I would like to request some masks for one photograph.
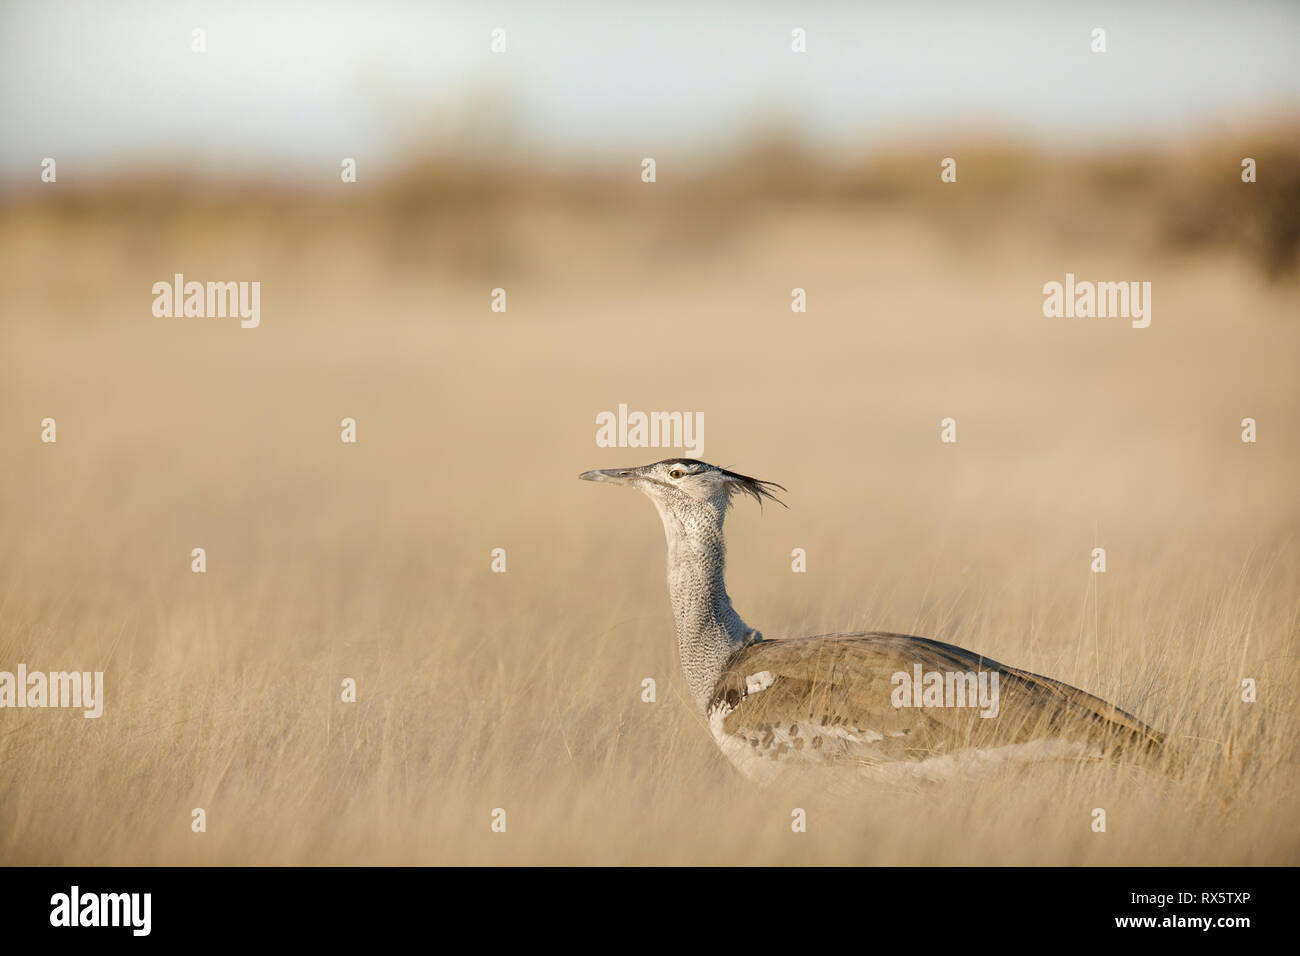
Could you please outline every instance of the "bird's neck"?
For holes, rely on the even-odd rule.
[[[680,661],[690,690],[698,708],[706,708],[728,660],[742,647],[762,636],[745,623],[734,609],[725,587],[725,541],[722,529],[725,505],[719,509],[705,508],[685,514],[660,509],[667,538],[667,583],[675,620]]]

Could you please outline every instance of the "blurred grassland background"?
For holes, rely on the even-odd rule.
[[[10,188],[0,203],[0,669],[105,670],[106,712],[0,711],[0,862],[11,864],[308,864],[379,863],[1292,864],[1300,862],[1300,740],[1299,329],[1300,118],[1287,111],[1248,130],[1214,131],[1156,145],[1054,148],[991,132],[959,142],[915,134],[849,159],[810,149],[796,136],[759,128],[732,149],[686,163],[661,156],[657,184],[639,182],[639,158],[569,164],[448,140],[356,185],[204,175],[162,161],[83,181],[62,168],[58,187]],[[789,510],[740,503],[729,519],[729,588],[740,612],[771,639],[854,629],[889,629],[947,640],[1103,695],[1169,734],[1191,761],[1180,781],[1122,766],[1043,765],[950,785],[833,796],[819,786],[757,791],[719,755],[678,674],[658,517],[641,496],[576,481],[584,469],[646,463],[675,452],[595,447],[595,415],[618,407],[704,412],[704,458],[787,486]],[[155,319],[150,287],[179,271],[188,279],[262,282],[261,327],[246,331],[233,319]],[[1152,323],[1042,317],[1044,282],[1080,279],[1152,282]],[[958,158],[958,183],[939,184],[941,157]],[[1259,183],[1240,183],[1241,157],[1258,159]],[[940,444],[939,421],[957,419],[958,444]],[[357,419],[359,443],[339,442],[341,418]],[[809,811],[808,833],[790,833],[791,808]],[[58,444],[38,441],[44,417],[58,420]],[[1241,443],[1242,418],[1258,420],[1259,443]],[[790,312],[792,288],[808,290],[808,313]],[[207,549],[207,574],[190,573],[193,547]],[[508,289],[508,313],[488,309],[496,286]],[[507,549],[508,573],[489,573],[495,547]],[[808,573],[790,573],[794,547],[807,549]],[[1088,571],[1096,546],[1107,548],[1107,573]],[[192,808],[207,810],[207,833],[190,832]],[[345,677],[357,679],[358,703],[339,701]],[[508,833],[488,829],[495,807],[507,809]],[[1258,703],[1241,703],[1244,677],[1258,681]],[[643,678],[657,680],[658,702],[640,701]],[[1106,808],[1107,833],[1091,832],[1093,808]]]

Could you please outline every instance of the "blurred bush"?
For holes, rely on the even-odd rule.
[[[856,158],[811,151],[797,135],[759,131],[726,156],[662,169],[654,186],[641,183],[639,156],[619,167],[542,164],[515,148],[491,155],[447,146],[414,158],[390,176],[344,187],[336,182],[259,184],[236,178],[215,181],[175,169],[147,170],[89,186],[12,190],[0,198],[0,220],[6,227],[111,225],[130,249],[159,251],[182,235],[240,225],[279,235],[282,244],[312,243],[340,231],[372,241],[390,267],[476,272],[530,259],[530,249],[547,238],[515,229],[521,213],[546,209],[609,224],[610,233],[576,233],[578,243],[625,238],[644,250],[693,255],[744,236],[753,218],[783,207],[831,207],[843,211],[900,210],[968,242],[980,242],[996,231],[1057,243],[1137,246],[1175,256],[1206,248],[1240,255],[1272,279],[1296,273],[1300,260],[1300,122],[1287,118],[1254,135],[1108,152],[1049,150],[993,138],[958,145],[903,141]],[[940,184],[938,163],[946,155],[958,159],[956,185]],[[1258,183],[1241,183],[1241,160],[1248,155],[1258,163]]]

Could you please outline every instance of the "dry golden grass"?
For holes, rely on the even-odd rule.
[[[0,232],[0,448],[0,668],[105,670],[108,704],[99,721],[62,711],[0,711],[0,861],[8,863],[482,863],[1251,864],[1300,862],[1297,801],[1300,413],[1294,279],[1266,281],[1252,260],[1217,248],[1177,253],[1126,233],[1074,243],[995,222],[976,234],[894,205],[776,204],[746,208],[744,230],[710,226],[708,206],[673,232],[671,215],[640,195],[620,211],[534,196],[500,209],[492,229],[461,209],[464,243],[402,232],[412,224],[367,201],[314,219],[310,202],[269,213],[256,202],[219,204],[209,215],[46,213],[37,205],[12,209]],[[1181,781],[1114,766],[1042,767],[914,791],[867,789],[854,798],[753,788],[718,755],[677,674],[658,517],[639,495],[576,481],[578,471],[667,457],[653,450],[597,450],[593,416],[617,406],[704,411],[706,458],[789,486],[790,511],[739,506],[730,520],[730,590],[743,615],[771,638],[867,627],[912,632],[960,644],[1105,696],[1171,735],[1191,760]],[[263,325],[151,317],[149,286],[178,270],[192,278],[261,280]],[[1043,319],[1041,285],[1065,273],[1154,282],[1154,322]],[[489,289],[508,287],[509,313],[489,313]],[[809,314],[790,314],[791,287],[809,289]],[[958,445],[939,444],[939,420],[958,419]],[[359,421],[357,446],[338,441],[343,416]],[[58,444],[38,442],[42,417],[58,419]],[[1108,573],[1088,573],[1093,546],[1108,549]],[[491,548],[507,548],[509,573],[489,573]],[[1259,420],[1259,444],[1238,440],[1244,416]],[[790,573],[791,548],[808,549],[809,573]],[[791,808],[808,809],[809,833],[790,833]],[[207,548],[208,573],[190,573],[190,548]],[[1240,702],[1242,677],[1259,680],[1259,702]],[[642,678],[658,679],[658,703],[640,702]],[[190,833],[191,808],[207,809],[208,832]],[[340,702],[342,678],[358,680],[359,702]],[[507,808],[508,833],[488,829],[494,807]],[[1107,833],[1090,832],[1092,808],[1108,810]]]

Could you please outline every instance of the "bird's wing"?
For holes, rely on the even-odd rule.
[[[1127,747],[1158,749],[1161,736],[1124,711],[1075,687],[1002,664],[958,647],[918,637],[884,633],[864,633],[758,642],[737,653],[720,679],[709,711],[713,722],[734,753],[829,762],[845,759],[868,763],[926,759],[978,748],[986,751],[1042,742],[1072,745],[1077,753],[1108,754]],[[926,675],[938,672],[946,682],[938,694],[947,694],[947,675],[975,674],[974,683],[957,679],[943,706],[934,706],[934,690],[925,698]],[[921,698],[896,675],[905,674],[913,685],[919,668],[922,677]],[[958,707],[957,686],[970,696]],[[992,677],[998,675],[994,697]]]

